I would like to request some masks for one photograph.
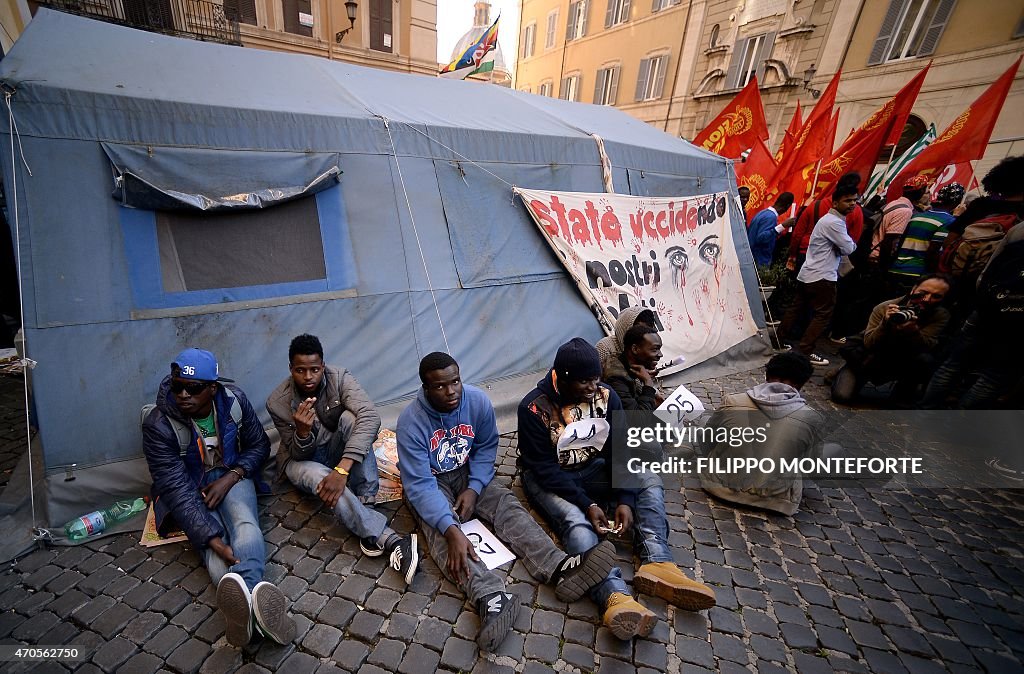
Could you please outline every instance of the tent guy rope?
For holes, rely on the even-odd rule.
[[[380,116],[388,133],[392,151],[392,156],[394,157],[402,189],[417,245],[431,297],[440,328],[446,351],[451,352],[444,325],[441,315],[422,246],[408,192],[405,183],[397,151],[390,128],[390,124],[387,118]]]

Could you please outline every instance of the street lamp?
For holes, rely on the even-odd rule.
[[[357,3],[353,0],[348,0],[345,2],[346,12],[350,22],[350,27],[335,34],[335,39],[336,43],[340,44],[347,33],[353,29],[356,18],[356,14],[358,7]]]
[[[809,84],[817,72],[814,64],[812,63],[809,68],[805,71],[803,83],[804,85],[804,90],[808,91],[812,96],[815,99],[819,98],[822,92],[819,90],[811,88]]]

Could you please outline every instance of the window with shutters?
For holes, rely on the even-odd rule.
[[[282,0],[282,5],[285,31],[294,34],[312,37],[312,13],[310,0]]]
[[[579,101],[579,89],[581,81],[581,74],[572,74],[562,79],[559,96],[561,99],[575,102]]]
[[[566,40],[579,39],[585,35],[586,26],[587,0],[576,0],[569,5],[566,36]]]
[[[631,0],[608,0],[608,4],[606,12],[605,25],[606,28],[614,26],[623,23],[628,20],[631,2]]]
[[[257,18],[256,13],[255,0],[224,0],[223,4],[225,16],[230,19],[237,19],[240,23],[244,23],[252,25],[257,25]]]
[[[956,0],[891,0],[883,21],[883,25],[869,55],[868,65],[874,65],[896,60],[920,57],[933,54],[954,6]]]
[[[665,54],[641,60],[635,97],[636,102],[660,99],[663,93],[664,81],[668,65],[669,56]]]
[[[552,95],[553,83],[550,79],[540,83],[538,87],[538,95],[551,97]]]
[[[545,49],[551,49],[555,47],[558,15],[558,11],[557,9],[550,12],[547,17],[547,24],[545,40]]]
[[[597,105],[615,105],[617,98],[617,91],[620,67],[616,65],[597,70],[594,98],[593,103]]]
[[[680,0],[653,0],[652,9],[652,13],[660,11],[668,8],[678,4],[682,1]]]
[[[369,4],[370,12],[369,22],[370,42],[370,49],[390,53],[393,53],[393,0],[370,0]]]
[[[759,81],[763,81],[765,62],[771,55],[775,37],[775,32],[752,36],[739,40],[734,49],[732,59],[726,81],[726,88],[740,88],[746,86],[752,77],[756,75]]]
[[[534,22],[528,25],[524,28],[520,47],[520,58],[524,59],[533,56],[535,48],[536,34],[536,23]]]

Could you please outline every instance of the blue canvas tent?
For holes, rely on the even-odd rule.
[[[202,346],[219,355],[222,373],[238,381],[258,408],[287,373],[287,343],[299,332],[320,335],[330,361],[346,365],[383,409],[386,424],[418,386],[417,363],[429,351],[448,349],[460,362],[465,379],[488,387],[500,410],[509,410],[549,363],[558,344],[573,336],[600,339],[599,325],[512,192],[513,187],[602,192],[601,163],[593,133],[603,137],[617,192],[667,197],[736,189],[731,164],[611,108],[570,103],[485,85],[379,71],[316,58],[203,43],[147,33],[41,9],[0,67],[17,130],[14,144],[4,128],[2,167],[13,228],[17,222],[28,356],[38,362],[30,379],[45,481],[46,519],[52,524],[147,489],[148,474],[140,457],[139,406],[152,400],[173,355],[186,346]],[[752,313],[764,322],[738,207],[735,233]],[[700,368],[699,374],[763,356],[764,343],[754,337]]]

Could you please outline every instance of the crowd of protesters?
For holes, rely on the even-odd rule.
[[[1024,354],[1014,343],[1024,327],[1024,156],[1005,158],[982,178],[983,196],[968,195],[963,185],[950,183],[932,193],[928,177],[918,175],[906,180],[900,197],[885,204],[880,194],[869,199],[858,191],[863,177],[853,173],[841,178],[831,194],[810,202],[793,213],[793,194],[782,193],[771,208],[749,214],[748,239],[759,273],[783,264],[790,274],[777,296],[789,300],[787,304],[769,303],[769,308],[783,318],[776,332],[777,348],[802,352],[815,367],[830,367],[824,376],[836,403],[853,403],[870,384],[893,404],[901,407],[983,409],[1019,406],[1024,379]],[[839,349],[841,368],[819,350],[826,338]]]

